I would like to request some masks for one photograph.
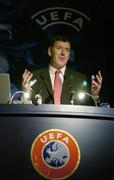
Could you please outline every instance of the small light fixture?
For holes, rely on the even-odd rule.
[[[80,100],[84,100],[86,96],[87,96],[91,97],[95,105],[96,106],[97,106],[97,102],[95,100],[94,96],[93,96],[90,94],[86,92],[79,92],[77,95],[77,96]]]

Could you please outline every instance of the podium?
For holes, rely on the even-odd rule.
[[[77,169],[66,179],[71,180],[82,180],[86,179],[91,180],[100,180],[98,179],[106,180],[110,180],[114,179],[114,108],[96,107],[90,106],[56,105],[37,105],[39,106],[31,105],[27,105],[11,104],[9,105],[0,105],[0,179],[14,179],[41,180],[46,179],[35,170],[32,164],[31,159],[31,147],[36,137],[43,132],[52,129],[59,129],[64,131],[68,133],[74,137],[78,143],[80,150],[80,162]]]

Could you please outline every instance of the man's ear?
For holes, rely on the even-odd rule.
[[[48,50],[48,55],[51,56],[51,47],[49,47]]]

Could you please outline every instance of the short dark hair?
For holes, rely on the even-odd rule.
[[[50,46],[52,47],[56,41],[69,42],[71,46],[71,41],[70,40],[67,36],[63,35],[57,35],[55,36],[54,37],[54,38],[50,40]]]

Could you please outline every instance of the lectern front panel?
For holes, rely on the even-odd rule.
[[[31,161],[31,148],[34,141],[40,134],[48,130],[54,129],[63,130],[69,134],[75,139],[79,146],[80,152],[80,161],[78,167],[72,174],[68,179],[73,180],[75,179],[80,180],[84,179],[93,180],[100,180],[98,179],[108,180],[106,179],[112,180],[114,177],[114,120],[112,116],[96,116],[93,112],[93,115],[84,115],[81,113],[71,113],[71,109],[69,109],[69,113],[59,113],[51,109],[45,112],[38,110],[36,113],[36,110],[31,111],[32,113],[26,111],[24,112],[20,111],[16,113],[8,113],[1,113],[0,118],[0,140],[1,144],[0,149],[0,165],[1,163],[0,172],[0,179],[28,179],[41,180],[46,179],[35,170]]]

